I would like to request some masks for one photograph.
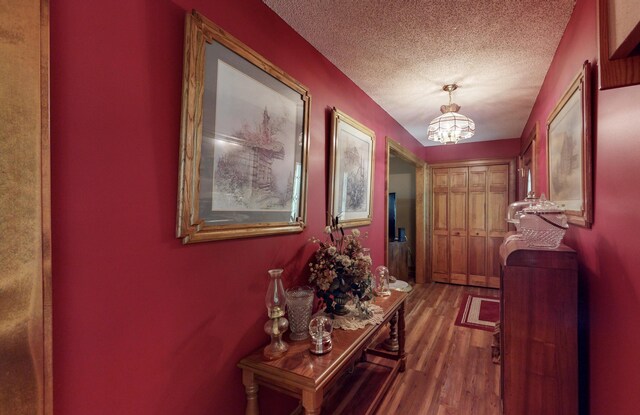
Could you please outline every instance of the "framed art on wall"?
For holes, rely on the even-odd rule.
[[[522,147],[518,160],[518,200],[524,200],[532,192],[535,194],[537,179],[537,149],[536,145],[538,134],[538,123],[536,122]]]
[[[568,89],[564,94],[548,118],[547,124],[548,186],[548,195],[550,200],[562,206],[566,211],[569,223],[590,228],[593,218],[592,180],[591,93],[591,64],[587,61]]]
[[[331,142],[330,155],[329,213],[332,218],[339,216],[340,222],[346,227],[367,225],[371,223],[372,217],[374,149],[375,145],[375,133],[354,119],[334,107],[332,114]]]
[[[177,236],[186,243],[296,232],[301,232],[305,224],[309,108],[311,99],[308,89],[268,61],[195,11],[187,16],[185,42],[177,226]]]
[[[600,89],[608,89],[640,84],[640,9],[638,0],[598,0],[598,31],[599,71]]]

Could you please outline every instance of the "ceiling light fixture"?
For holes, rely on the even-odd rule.
[[[452,91],[456,90],[458,86],[454,84],[443,85],[443,90],[449,92],[449,105],[441,105],[440,109],[443,114],[432,120],[429,125],[427,139],[439,142],[443,144],[456,144],[459,140],[469,138],[473,136],[475,131],[475,123],[469,118],[457,112],[462,107],[452,102],[451,95]]]

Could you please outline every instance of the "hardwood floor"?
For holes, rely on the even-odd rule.
[[[435,283],[414,286],[414,291],[407,301],[406,324],[406,335],[407,369],[397,377],[377,411],[379,415],[397,414],[426,415],[498,415],[500,411],[500,366],[492,363],[491,350],[492,332],[456,326],[454,324],[462,299],[466,293],[498,296],[499,290]]]

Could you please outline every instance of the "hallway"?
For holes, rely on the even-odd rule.
[[[397,378],[378,410],[377,414],[464,415],[498,415],[500,405],[500,366],[492,363],[491,352],[492,332],[455,326],[454,323],[462,300],[467,293],[492,296],[499,296],[499,290],[434,283],[414,286],[414,291],[407,301],[406,328],[407,332],[407,370]]]

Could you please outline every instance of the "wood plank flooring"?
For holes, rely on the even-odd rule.
[[[405,372],[399,374],[377,411],[378,415],[398,414],[417,415],[498,415],[500,406],[500,366],[492,363],[491,350],[492,332],[453,325],[462,300],[466,293],[499,296],[499,290],[435,283],[414,286],[414,291],[407,301],[406,320],[406,336],[407,367]]]

